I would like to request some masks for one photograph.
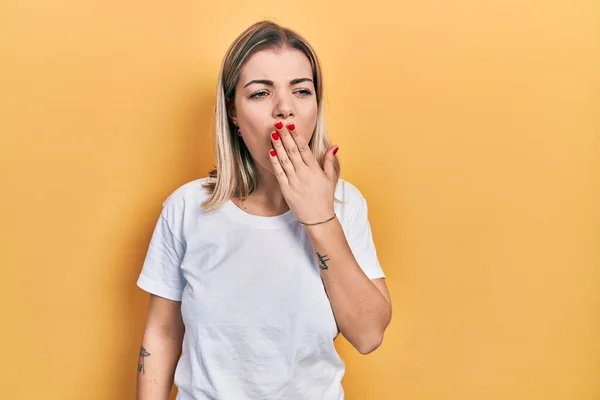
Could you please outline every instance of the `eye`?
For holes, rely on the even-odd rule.
[[[268,92],[263,90],[264,91],[259,91],[254,93],[249,96],[250,99],[256,99],[267,96],[268,94]]]
[[[307,89],[300,89],[294,92],[302,97],[304,97],[312,95],[314,93],[311,90]]]

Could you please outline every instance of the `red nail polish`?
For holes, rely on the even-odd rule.
[[[272,132],[271,137],[272,135],[273,140],[278,140],[279,138],[279,134],[276,132]]]
[[[283,127],[283,123],[280,121],[276,123],[275,126],[278,129],[282,129]]]
[[[290,131],[293,131],[295,129],[295,125],[292,123],[291,123],[287,126]]]
[[[336,147],[333,151],[333,155],[336,155],[337,151],[338,153],[339,147]]]
[[[270,150],[270,154],[272,157],[276,156],[276,151],[273,149]]]

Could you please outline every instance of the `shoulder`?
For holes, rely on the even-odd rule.
[[[346,200],[352,202],[359,201],[365,199],[358,187],[349,181],[339,178],[337,184],[335,194],[336,198],[342,200]]]
[[[203,187],[205,183],[207,183],[209,179],[207,176],[184,183],[175,188],[164,200],[162,205],[166,213],[180,214],[184,212],[186,208],[191,208],[196,209],[200,208],[201,203],[207,199],[209,195],[208,191]]]
[[[193,180],[182,184],[174,189],[167,197],[162,204],[166,205],[170,203],[189,202],[204,201],[208,197],[208,193],[203,185],[208,182],[208,177]]]
[[[367,207],[366,200],[359,188],[348,180],[339,179],[336,187],[335,198],[342,201],[342,203],[336,205],[345,223],[350,223],[358,214],[367,212]]]

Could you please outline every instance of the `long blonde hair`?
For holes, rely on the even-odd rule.
[[[228,112],[235,105],[235,89],[246,61],[254,54],[264,49],[281,50],[286,48],[298,50],[305,54],[310,62],[312,70],[317,102],[317,122],[309,145],[315,157],[323,168],[323,157],[331,145],[325,127],[323,113],[323,87],[321,67],[316,54],[307,41],[297,33],[270,21],[261,21],[252,25],[236,38],[227,51],[222,63],[218,81],[214,119],[215,149],[217,166],[209,174],[209,178],[204,186],[210,194],[208,198],[202,205],[204,210],[211,211],[232,197],[246,197],[258,187],[258,178],[252,157],[244,142],[237,136],[237,130]],[[340,174],[340,167],[337,158],[334,158],[334,167],[337,181]]]

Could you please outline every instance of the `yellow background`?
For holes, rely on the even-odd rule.
[[[600,4],[596,1],[451,1],[435,0],[392,2],[258,1],[254,2],[11,0],[2,2],[0,13],[0,70],[1,286],[0,395],[3,399],[88,400],[134,399],[137,360],[148,298],[135,284],[162,201],[180,184],[205,175],[214,162],[209,131],[217,73],[223,53],[236,35],[257,19],[272,18],[303,33],[316,48],[324,64],[328,124],[342,164],[342,177],[356,184],[368,199],[374,236],[394,302],[394,316],[382,347],[370,356],[361,356],[342,340],[336,342],[348,366],[344,382],[348,400],[554,400],[589,400],[600,399]]]

